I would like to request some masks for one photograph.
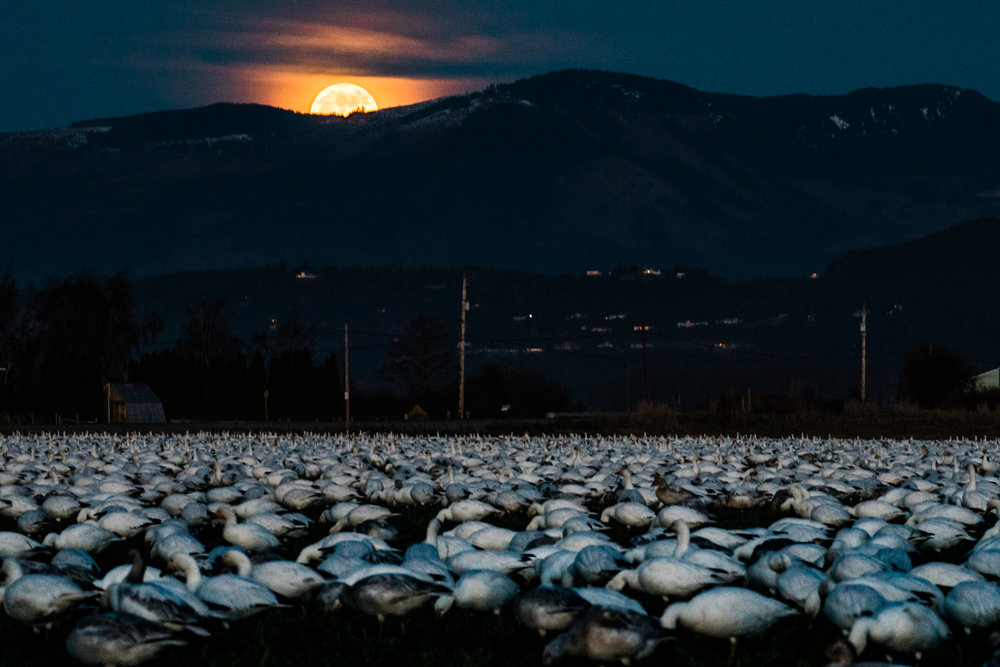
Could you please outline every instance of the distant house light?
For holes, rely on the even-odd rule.
[[[593,277],[602,276],[602,271],[598,270],[591,269],[586,271],[586,275],[589,276]]]
[[[318,274],[312,273],[308,273],[304,271],[301,271],[295,275],[296,279],[303,280],[314,280],[318,278]]]
[[[819,277],[819,276],[818,272],[814,272],[810,275],[810,279],[818,279]]]
[[[662,271],[658,269],[647,268],[642,271],[643,275],[656,276],[662,276]]]
[[[686,273],[684,272],[676,272],[675,277],[678,279],[683,279],[686,275]]]

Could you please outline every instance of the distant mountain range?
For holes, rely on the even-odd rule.
[[[283,259],[291,264],[480,266],[555,274],[633,264],[643,267],[697,266],[727,279],[808,276],[850,251],[916,239],[966,221],[1000,213],[1000,105],[973,91],[938,85],[859,90],[846,95],[758,98],[702,92],[679,84],[624,74],[572,70],[547,74],[465,95],[344,118],[311,116],[257,105],[218,104],[203,108],[81,122],[61,130],[0,135],[0,269],[8,266],[23,283],[88,267],[105,273],[128,267],[134,276],[263,265]]]

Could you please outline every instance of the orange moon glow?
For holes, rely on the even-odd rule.
[[[326,88],[317,95],[311,106],[310,112],[314,114],[331,114],[346,116],[357,111],[369,112],[378,110],[377,104],[371,94],[363,87],[350,83],[337,83]]]

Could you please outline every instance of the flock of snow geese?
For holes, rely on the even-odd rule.
[[[627,663],[651,656],[662,642],[691,633],[729,640],[735,653],[740,637],[762,633],[785,617],[825,618],[843,633],[826,654],[832,664],[846,665],[858,657],[913,660],[959,633],[1000,631],[1000,480],[989,457],[997,440],[907,441],[738,437],[456,436],[240,434],[131,435],[55,434],[0,436],[0,546],[3,613],[43,635],[58,626],[69,656],[88,665],[135,665],[187,642],[203,641],[248,617],[274,609],[307,608],[313,613],[361,613],[383,619],[428,607],[441,616],[452,608],[512,614],[521,625],[545,637],[544,664],[568,658]],[[713,521],[713,510],[772,507],[770,525],[723,528]],[[397,525],[419,506],[428,520],[422,542],[401,544]]]

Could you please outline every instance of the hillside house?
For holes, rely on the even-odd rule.
[[[109,383],[105,387],[108,423],[138,424],[165,423],[166,419],[162,403],[149,386],[144,384]]]

